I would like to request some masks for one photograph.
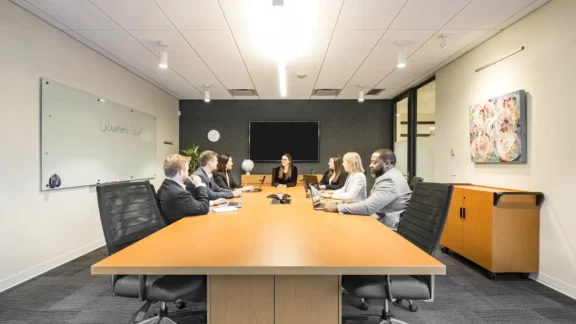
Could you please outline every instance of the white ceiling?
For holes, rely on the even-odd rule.
[[[11,0],[17,4],[117,63],[180,99],[203,99],[204,85],[209,84],[212,99],[280,99],[277,67],[272,52],[279,51],[287,54],[287,99],[355,99],[358,95],[358,85],[363,85],[366,92],[374,87],[387,89],[376,96],[367,96],[366,100],[392,98],[409,87],[433,75],[436,70],[452,61],[544,4],[550,0],[285,0],[285,12],[288,18],[283,31],[275,30],[276,18],[272,14],[272,0]],[[396,69],[397,42],[407,40],[408,66],[403,69]],[[162,40],[168,43],[169,70],[158,69],[158,60],[161,50],[157,42]],[[256,89],[258,97],[232,97],[226,89]],[[311,96],[313,89],[342,89],[337,98]],[[448,48],[442,50],[439,44],[439,35],[448,34]]]

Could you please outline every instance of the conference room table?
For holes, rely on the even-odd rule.
[[[238,211],[225,213],[211,211],[208,215],[184,218],[93,265],[90,272],[95,275],[189,275],[198,274],[207,275],[207,308],[209,324],[249,323],[254,324],[286,324],[290,323],[331,324],[341,323],[341,275],[444,275],[447,271],[443,264],[370,216],[345,215],[314,210],[312,201],[306,197],[302,186],[282,189],[264,186],[262,192],[242,194],[243,205]],[[281,192],[291,195],[291,204],[272,205],[268,195]]]

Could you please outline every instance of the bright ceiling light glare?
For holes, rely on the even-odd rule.
[[[362,103],[363,101],[364,103],[364,94],[363,85],[358,85],[359,89],[360,89],[359,91],[358,102]]]
[[[316,37],[323,37],[325,34],[317,35],[309,31],[319,29],[319,4],[314,1],[292,1],[266,0],[264,1],[249,1],[243,12],[246,23],[246,35],[249,39],[252,47],[262,61],[275,65],[280,59],[289,65],[292,60],[307,56],[312,45],[322,41]]]
[[[168,54],[165,50],[166,46],[167,48],[167,43],[160,41],[158,45],[162,47],[162,50],[160,54],[159,65],[158,63],[159,68],[163,69],[167,69],[168,67]]]
[[[280,91],[280,96],[284,99],[287,95],[287,82],[286,77],[287,79],[286,72],[286,66],[284,62],[280,61],[278,64],[279,85]]]

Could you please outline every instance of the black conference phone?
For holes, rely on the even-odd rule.
[[[267,196],[267,198],[271,198],[273,199],[272,204],[290,204],[290,197],[292,197],[288,194],[284,194],[281,193],[277,194],[271,194]]]

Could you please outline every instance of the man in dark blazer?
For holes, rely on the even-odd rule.
[[[217,168],[217,153],[212,151],[205,151],[201,153],[199,158],[200,166],[194,173],[194,175],[198,176],[207,187],[207,191],[209,200],[214,201],[223,198],[228,198],[239,197],[242,193],[242,189],[231,190],[222,188],[216,184],[213,177],[213,173]],[[186,184],[186,189],[191,192],[193,192],[195,185],[189,181]]]
[[[159,205],[162,212],[169,224],[187,216],[206,215],[209,211],[209,200],[207,188],[200,178],[196,176],[188,177],[189,162],[191,158],[176,154],[171,154],[165,159],[163,167],[166,178],[160,187],[157,193]],[[191,182],[194,186],[194,195],[186,189],[185,182]]]

